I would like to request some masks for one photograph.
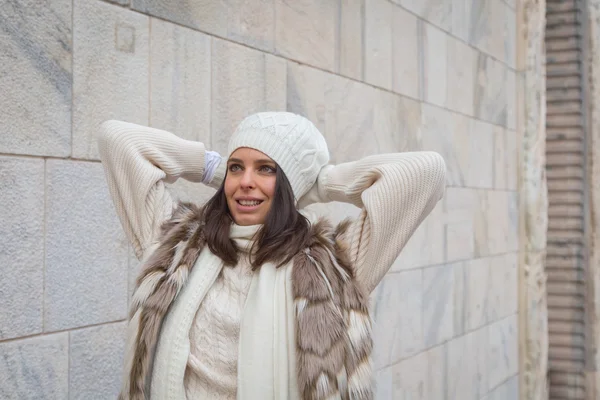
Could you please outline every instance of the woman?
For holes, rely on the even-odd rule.
[[[372,398],[370,356],[372,346],[367,297],[384,276],[412,233],[443,195],[446,168],[441,156],[431,152],[376,155],[336,166],[328,165],[329,155],[324,138],[310,121],[292,113],[258,113],[243,120],[229,142],[227,159],[206,150],[202,143],[183,140],[168,132],[117,121],[103,123],[98,144],[116,211],[142,265],[132,303],[121,399],[287,399]],[[325,221],[305,218],[297,209],[315,202],[345,201],[362,209],[359,219],[333,227]],[[218,193],[202,208],[189,204],[174,204],[163,184],[181,178],[215,187]]]

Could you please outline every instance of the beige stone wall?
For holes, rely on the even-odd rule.
[[[336,163],[380,152],[432,150],[442,153],[448,165],[447,195],[419,229],[373,295],[377,399],[515,399],[518,391],[518,329],[517,306],[518,222],[517,162],[516,53],[516,1],[412,0],[305,0],[199,1],[119,0],[113,3],[100,0],[16,0],[0,6],[0,212],[0,264],[7,273],[0,274],[0,396],[12,399],[75,399],[114,398],[118,385],[128,299],[137,267],[112,208],[95,147],[94,128],[101,120],[116,118],[170,130],[183,137],[204,141],[211,148],[222,151],[235,124],[248,113],[267,109],[296,111],[311,118],[326,136]],[[202,199],[211,193],[197,186],[179,182],[173,190],[181,197]],[[336,204],[319,209],[336,218],[357,213],[355,209]]]
[[[517,75],[518,111],[517,116],[519,136],[518,146],[519,152],[518,184],[520,217],[519,306],[520,391],[520,399],[543,400],[548,398],[547,378],[548,368],[548,314],[547,307],[545,259],[548,219],[548,200],[545,167],[546,134],[545,130],[546,116],[545,78],[546,74],[544,47],[546,0],[523,0],[518,2],[517,24],[519,35],[517,39]]]

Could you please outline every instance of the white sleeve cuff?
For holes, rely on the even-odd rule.
[[[201,182],[207,185],[211,182],[220,163],[222,159],[221,155],[217,152],[213,151],[205,151],[205,165],[203,177]]]

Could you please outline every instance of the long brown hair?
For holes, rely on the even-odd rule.
[[[257,233],[250,253],[252,267],[254,271],[266,262],[274,262],[278,267],[288,262],[299,251],[306,246],[310,225],[307,219],[296,210],[293,191],[287,178],[279,166],[277,166],[275,188],[273,200],[262,227]],[[216,193],[207,203],[204,208],[204,231],[207,244],[212,252],[223,260],[226,265],[234,266],[238,263],[239,257],[238,249],[234,241],[229,237],[232,218],[228,208],[224,187],[225,180]]]

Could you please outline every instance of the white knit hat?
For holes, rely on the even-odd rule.
[[[257,150],[265,154],[275,161],[282,169],[291,184],[296,199],[300,199],[312,186],[315,182],[321,169],[329,162],[329,154],[326,142],[323,136],[311,121],[301,116],[287,112],[264,112],[248,116],[239,124],[228,144],[228,158],[238,148],[245,147]]]

